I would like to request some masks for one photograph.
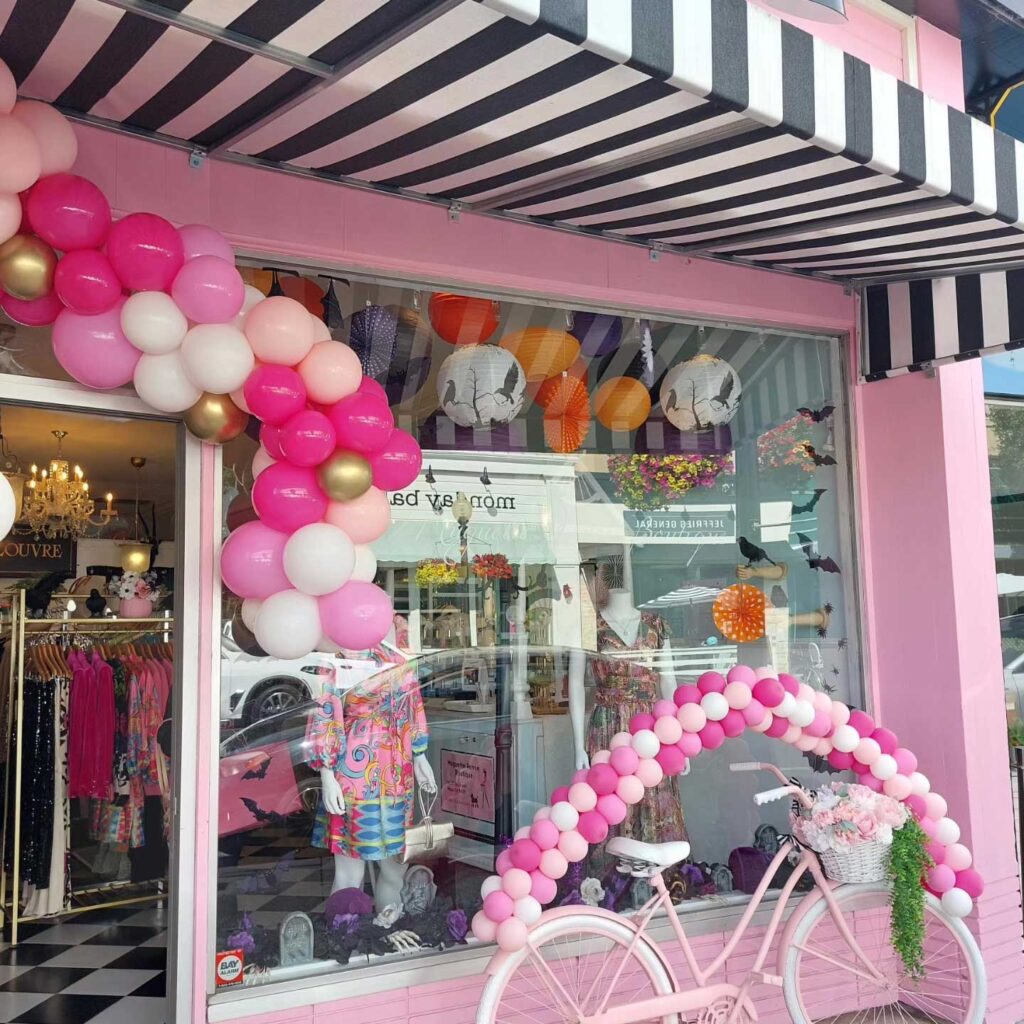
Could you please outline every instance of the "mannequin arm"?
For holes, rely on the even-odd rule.
[[[585,684],[585,653],[581,650],[571,650],[569,657],[569,711],[574,743],[574,764],[576,769],[590,768],[589,757],[585,747],[585,709],[586,705]]]
[[[437,792],[437,786],[435,777],[431,766],[425,754],[417,754],[413,760],[414,776],[420,788],[427,792],[432,794]]]
[[[666,638],[661,649],[663,654],[667,656],[663,662],[663,666],[660,671],[660,680],[662,697],[667,700],[672,700],[677,684],[671,654],[671,646],[669,640]]]
[[[346,808],[344,798],[340,785],[332,768],[320,768],[320,773],[324,806],[331,815],[344,815]]]

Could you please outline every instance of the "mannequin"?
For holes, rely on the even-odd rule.
[[[404,829],[412,824],[415,787],[433,795],[438,789],[426,752],[428,737],[425,714],[415,677],[401,666],[386,673],[377,674],[343,692],[337,685],[328,688],[319,713],[309,727],[314,753],[310,764],[320,772],[324,810],[328,813],[327,834],[319,845],[326,845],[334,853],[335,867],[332,892],[345,888],[362,888],[367,860],[379,863],[379,875],[375,888],[375,904],[378,911],[399,902],[407,866],[404,862]]]

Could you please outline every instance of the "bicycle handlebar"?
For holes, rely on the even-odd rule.
[[[770,763],[752,762],[740,762],[730,764],[730,770],[736,772],[759,771],[768,771],[782,782],[783,786],[756,794],[754,800],[759,805],[786,797],[791,795],[806,808],[813,806],[813,802],[803,788],[790,782],[786,775],[776,766]]]
[[[771,763],[751,762],[739,762],[730,764],[730,771],[737,772],[768,771],[773,774],[785,785],[789,785],[790,783],[787,777],[778,767]]]

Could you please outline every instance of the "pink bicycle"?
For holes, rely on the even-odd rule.
[[[781,986],[790,1016],[796,1024],[815,1022],[981,1024],[986,1004],[985,974],[979,949],[962,920],[949,917],[930,894],[925,907],[924,974],[919,978],[908,977],[890,943],[889,889],[884,883],[840,884],[827,880],[814,852],[787,844],[778,852],[729,939],[707,967],[700,967],[661,873],[690,854],[688,842],[648,844],[618,836],[607,844],[622,872],[650,880],[655,896],[629,918],[585,905],[547,910],[532,927],[525,948],[491,958],[476,1024],[634,1024],[644,1021],[744,1024],[757,1020],[755,985]],[[787,858],[795,858],[794,869],[782,888],[753,958],[739,948],[779,868]],[[767,770],[784,784],[755,796],[757,805],[791,797],[809,806],[810,796],[772,764],[732,764],[733,771]],[[678,943],[678,955],[671,959],[652,933],[652,927],[663,930],[665,917]],[[808,872],[816,885],[786,916],[795,887]],[[690,983],[681,983],[672,961],[688,971]],[[781,927],[774,963],[769,965],[769,950]]]

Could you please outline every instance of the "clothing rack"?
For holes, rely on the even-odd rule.
[[[163,644],[173,640],[174,618],[108,618],[86,619],[56,618],[35,619],[27,617],[24,589],[10,601],[9,621],[0,622],[0,638],[8,637],[12,646],[7,684],[8,768],[4,778],[2,835],[0,839],[0,924],[10,927],[10,944],[18,945],[18,930],[21,923],[44,919],[44,915],[22,914],[20,894],[21,827],[23,764],[21,745],[23,741],[26,649],[33,636],[49,636],[56,640],[78,636],[104,637],[118,644],[155,636]],[[45,915],[45,919],[62,916],[164,900],[168,894],[166,878],[137,882],[115,880],[71,890],[72,905],[56,913]],[[14,823],[9,893],[6,851],[8,821]],[[13,817],[8,813],[13,800]]]

